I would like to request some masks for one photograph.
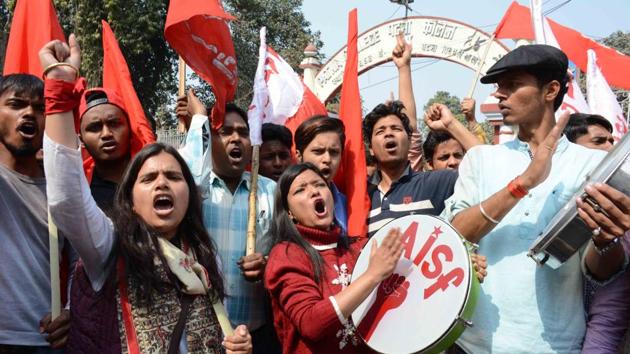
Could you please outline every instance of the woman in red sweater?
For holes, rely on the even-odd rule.
[[[270,254],[265,275],[265,285],[271,296],[275,326],[285,354],[304,353],[367,353],[372,352],[359,337],[356,329],[349,318],[351,314],[383,280],[391,276],[403,251],[400,230],[392,230],[379,246],[373,241],[369,266],[364,274],[349,284],[354,265],[367,239],[341,238],[340,228],[334,224],[334,210],[333,197],[325,178],[313,164],[305,163],[288,168],[278,182],[275,199],[274,219],[270,231],[274,246]]]

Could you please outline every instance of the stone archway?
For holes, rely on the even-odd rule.
[[[359,59],[359,75],[381,64],[391,61],[391,52],[396,43],[396,35],[402,31],[413,46],[412,56],[417,57],[431,57],[451,61],[476,71],[481,61],[486,45],[491,38],[489,34],[470,25],[454,20],[445,18],[425,16],[418,16],[391,20],[375,26],[359,35],[358,41]],[[310,69],[305,68],[304,82],[318,97],[321,101],[325,102],[333,97],[341,87],[346,58],[346,47],[344,46],[331,57],[316,73],[305,73]],[[481,72],[485,73],[488,68],[509,51],[500,41],[494,40],[489,50],[487,58],[481,68]]]

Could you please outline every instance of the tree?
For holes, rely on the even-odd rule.
[[[176,90],[176,56],[163,38],[163,30],[168,4],[168,0],[83,0],[79,1],[67,0],[58,0],[55,5],[63,28],[67,33],[74,32],[77,36],[82,49],[82,72],[91,86],[102,86],[102,64],[103,56],[101,35],[102,31],[100,20],[105,19],[110,25],[115,34],[130,70],[135,89],[148,117],[153,120],[159,108],[173,103]]]
[[[453,95],[446,91],[437,91],[433,97],[427,101],[423,108],[425,112],[429,107],[435,103],[440,103],[446,105],[453,114],[460,122],[466,126],[468,126],[464,115],[461,110],[460,105],[461,100],[457,96]],[[485,131],[488,141],[492,141],[494,133],[493,127],[485,121],[480,123],[479,123]],[[423,133],[425,137],[428,133],[429,129],[424,123],[423,119],[419,119],[419,128]],[[423,117],[424,113],[418,113],[419,117]]]

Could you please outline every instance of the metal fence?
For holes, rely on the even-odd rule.
[[[186,133],[182,133],[175,129],[169,130],[157,130],[157,141],[170,145],[176,148],[180,148],[181,145],[185,138]]]

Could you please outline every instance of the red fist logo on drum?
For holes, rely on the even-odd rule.
[[[379,352],[396,353],[413,353],[426,350],[439,351],[451,345],[464,329],[463,323],[468,322],[473,312],[478,285],[464,241],[450,225],[437,217],[424,215],[411,215],[391,221],[372,237],[380,244],[390,230],[397,227],[403,231],[404,252],[392,275],[381,283],[355,311],[352,315],[352,319],[362,337],[370,347]],[[369,260],[369,248],[361,253],[353,273],[354,280],[366,271]]]

